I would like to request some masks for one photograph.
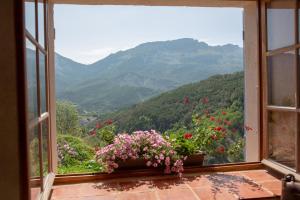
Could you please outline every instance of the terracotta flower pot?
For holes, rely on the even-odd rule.
[[[123,170],[134,169],[143,169],[147,168],[146,163],[146,161],[144,159],[140,158],[134,160],[132,159],[130,159],[123,161],[122,160],[117,162],[117,163],[119,167],[117,168]]]
[[[204,153],[197,153],[199,154],[189,155],[187,158],[184,162],[184,166],[203,166],[203,164],[204,158],[206,154]]]

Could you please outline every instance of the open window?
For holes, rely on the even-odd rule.
[[[30,182],[31,192],[31,199],[44,198],[49,194],[54,178],[54,162],[52,158],[56,151],[52,144],[53,138],[51,133],[56,132],[51,128],[50,95],[49,91],[50,86],[49,77],[50,77],[49,68],[48,17],[48,2],[42,0],[36,1],[25,1],[25,35],[26,51],[25,49],[26,61],[27,99],[27,110],[28,116],[27,121],[29,133],[28,138],[28,147],[30,171]]]
[[[83,4],[87,1],[71,1],[57,0],[50,3],[33,1],[25,1],[26,35],[26,45],[28,96],[28,107],[29,119],[28,123],[31,134],[29,140],[31,151],[32,189],[38,192],[31,197],[33,199],[40,194],[44,194],[52,183],[57,168],[56,139],[56,108],[55,88],[54,37],[53,8],[53,3],[66,3]],[[243,152],[245,164],[250,163],[259,163],[261,157],[260,154],[260,104],[259,53],[258,6],[255,1],[214,1],[207,3],[207,1],[192,2],[184,1],[177,1],[173,3],[162,1],[149,2],[145,1],[140,3],[140,5],[157,6],[179,6],[202,7],[234,7],[243,9],[243,19],[244,25],[243,36],[244,42],[243,46],[244,84],[244,123],[254,131],[245,132],[243,136],[245,139],[245,147]],[[106,1],[89,1],[88,4],[101,4],[130,5],[134,3],[128,1],[124,2]],[[189,105],[190,99],[183,97],[182,102]],[[142,119],[147,121],[147,117]],[[35,62],[28,62],[30,60]]]
[[[299,162],[299,153],[300,149],[299,138],[299,108],[300,104],[299,82],[300,78],[299,73],[299,30],[298,1],[290,0],[286,1],[276,0],[271,1],[263,1],[261,6],[262,12],[262,18],[263,58],[262,62],[263,86],[263,99],[264,103],[263,110],[263,126],[264,140],[263,144],[264,158],[264,163],[284,172],[299,172],[300,163]]]

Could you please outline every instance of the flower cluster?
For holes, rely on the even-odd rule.
[[[70,147],[71,146],[67,143],[62,144],[64,145],[58,145],[58,159],[59,163],[63,163],[66,155],[71,156],[69,157],[74,157],[78,155],[78,151],[77,153],[74,148]]]
[[[157,167],[162,166],[165,168],[164,171],[166,173],[176,172],[181,176],[183,170],[183,162],[180,158],[176,151],[174,151],[170,143],[165,140],[159,133],[154,130],[149,131],[137,131],[130,135],[126,133],[118,134],[115,138],[113,143],[102,148],[96,152],[97,161],[98,160],[106,163],[107,172],[110,173],[114,171],[114,169],[118,168],[118,162],[125,161],[129,159],[143,159],[147,167]]]

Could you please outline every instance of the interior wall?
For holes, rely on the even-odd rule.
[[[0,0],[0,36],[1,40],[0,45],[0,64],[1,68],[0,79],[0,133],[1,137],[0,142],[0,199],[7,200],[28,199],[28,192],[26,192],[26,167],[21,164],[24,160],[26,156],[21,156],[22,150],[22,145],[20,144],[26,142],[25,135],[25,130],[21,131],[20,126],[20,118],[23,112],[20,111],[18,105],[18,100],[23,99],[19,96],[18,89],[18,82],[20,82],[20,65],[17,64],[22,60],[22,56],[17,57],[17,51],[22,52],[23,50],[17,47],[16,40],[16,24],[15,13],[22,14],[21,6],[23,1],[19,0]],[[20,35],[22,32],[22,28],[17,31]],[[20,172],[25,169],[25,173]],[[20,45],[22,41],[19,40]]]

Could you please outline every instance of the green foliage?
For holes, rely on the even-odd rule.
[[[193,115],[194,133],[194,137],[198,145],[200,150],[205,152],[207,155],[207,164],[216,164],[232,162],[242,162],[244,159],[243,154],[244,142],[243,135],[243,131],[244,127],[242,122],[243,120],[243,113],[229,109],[223,109],[213,113],[201,114],[203,115],[197,114]]]
[[[67,134],[76,135],[78,134],[79,122],[79,115],[78,111],[76,107],[72,102],[64,101],[57,101],[56,104],[56,119],[57,129],[58,133],[63,134]]]
[[[64,173],[71,173],[69,172],[76,173],[86,171],[98,171],[102,169],[100,165],[95,162],[94,154],[95,154],[94,150],[89,146],[81,139],[77,137],[69,135],[58,135],[57,143],[58,145],[59,170],[59,172]]]
[[[95,130],[95,134],[90,135],[85,138],[86,143],[94,147],[103,147],[109,144],[113,143],[116,133],[116,127],[113,125],[108,125],[97,129],[96,127]]]
[[[58,168],[58,173],[61,174],[81,173],[93,173],[98,172],[96,173],[102,172],[104,171],[104,167],[100,164],[94,160],[90,160],[88,161],[84,161],[79,164],[73,165],[63,166],[65,165],[60,165]]]
[[[203,113],[207,110],[213,112],[225,108],[231,108],[231,109],[239,112],[243,112],[244,92],[244,79],[243,72],[239,72],[234,74],[222,75],[217,75],[201,82],[186,85],[162,94],[157,97],[151,99],[107,116],[107,118],[112,118],[116,123],[118,132],[132,132],[136,130],[143,130],[154,129],[164,132],[175,127],[183,127],[192,128],[192,114]],[[201,102],[204,98],[209,98],[209,104],[202,104]],[[188,102],[184,103],[185,97],[188,97]]]
[[[195,138],[192,133],[185,129],[185,128],[181,128],[177,130],[175,129],[167,131],[164,133],[164,137],[169,141],[176,152],[180,155],[185,156],[192,155],[199,152],[199,148],[196,142]],[[192,137],[190,138],[184,137],[191,133]]]

